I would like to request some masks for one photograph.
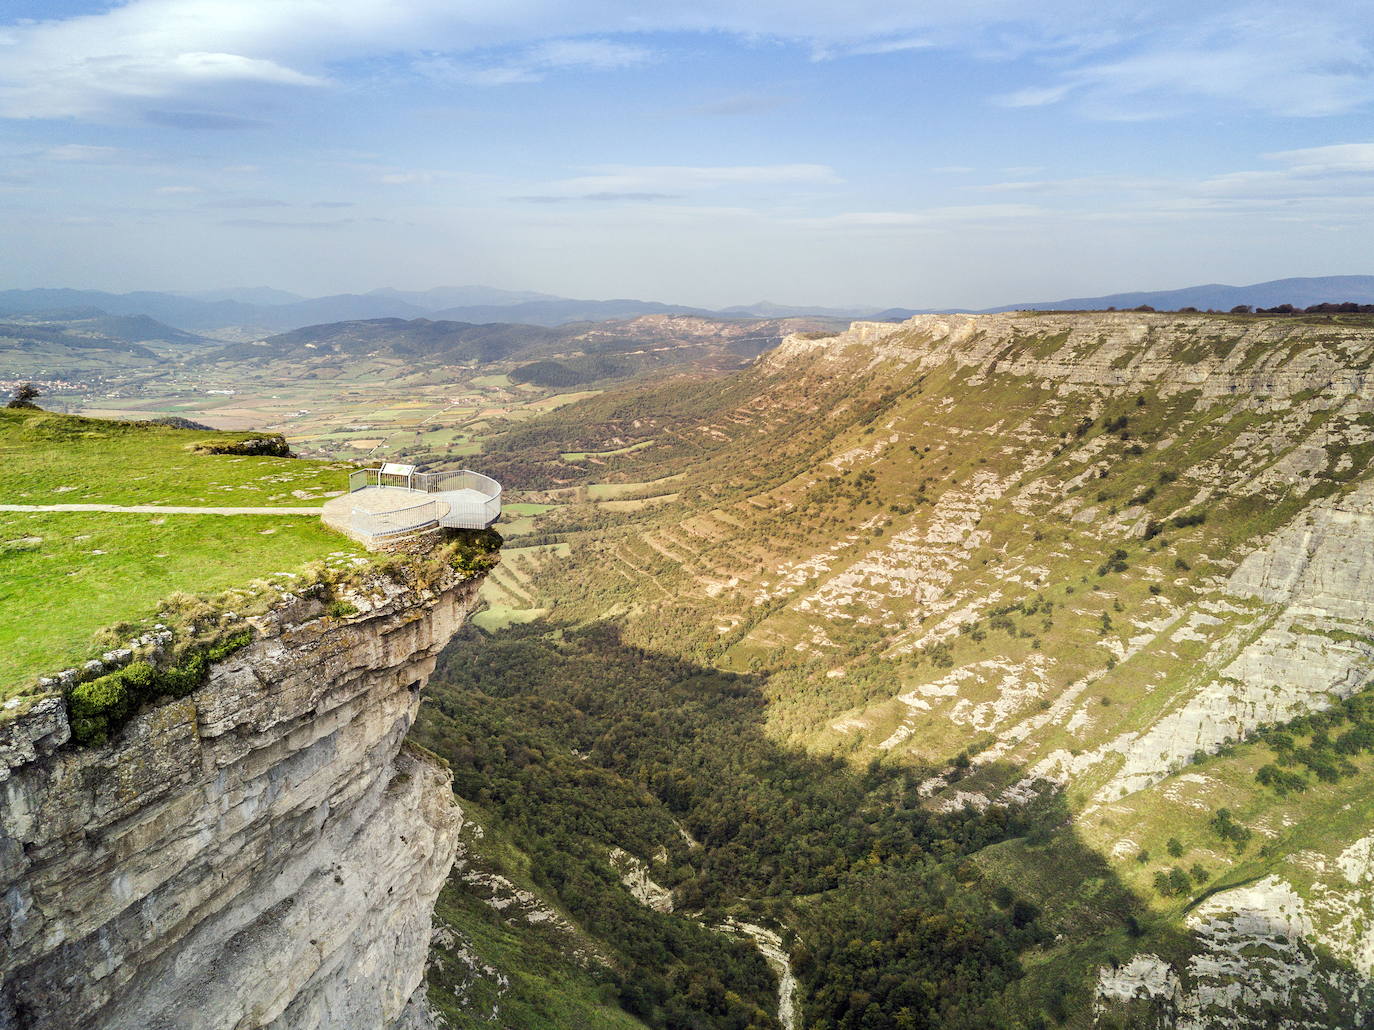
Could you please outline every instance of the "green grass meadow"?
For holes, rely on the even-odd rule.
[[[0,698],[106,650],[111,642],[92,639],[99,629],[118,623],[151,620],[161,599],[176,591],[205,595],[293,569],[336,552],[363,553],[354,543],[324,527],[311,509],[321,502],[293,498],[292,489],[316,494],[345,486],[342,466],[293,459],[193,453],[188,447],[208,439],[235,440],[253,434],[221,434],[0,409],[0,504],[95,503],[302,507],[302,515],[165,515],[76,512],[0,512]]]
[[[263,434],[192,431],[156,425],[82,418],[39,411],[0,409],[0,503],[37,505],[75,503],[317,507],[326,494],[346,489],[349,464],[274,457],[198,454],[192,449],[198,443],[242,440]],[[296,492],[312,495],[299,499]]]

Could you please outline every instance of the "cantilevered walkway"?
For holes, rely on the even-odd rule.
[[[368,546],[384,544],[440,528],[487,529],[501,514],[501,486],[489,477],[466,470],[422,474],[409,465],[385,464],[377,469],[359,469],[349,476],[349,493],[326,502],[321,513],[325,523]]]

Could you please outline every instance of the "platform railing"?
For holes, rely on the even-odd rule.
[[[466,501],[446,494],[448,510],[441,520],[441,525],[449,528],[480,529],[488,527],[499,518],[501,511],[500,496],[479,501]]]
[[[383,512],[372,512],[356,507],[352,508],[350,524],[353,531],[374,540],[388,539],[437,527],[446,513],[447,505],[437,500],[428,500],[406,508]]]
[[[381,468],[356,469],[349,476],[349,491],[353,492],[372,486],[406,489],[424,493],[449,492],[470,489],[499,500],[502,488],[498,482],[487,476],[468,470],[457,470],[433,472],[419,472],[407,474],[384,472]]]
[[[419,473],[408,474],[385,472],[379,468],[367,468],[353,471],[349,476],[349,489],[351,493],[369,487],[386,487],[404,489],[413,489],[426,492],[417,482],[425,474]]]
[[[448,492],[466,489],[474,490],[487,496],[500,498],[501,485],[490,477],[467,470],[452,470],[448,471],[417,473],[412,477],[416,485],[412,488],[432,492]]]

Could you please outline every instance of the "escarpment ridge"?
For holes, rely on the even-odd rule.
[[[1166,395],[1195,390],[1208,402],[1236,393],[1273,399],[1312,389],[1370,398],[1370,363],[1374,353],[1374,333],[1368,325],[1328,325],[1219,316],[1129,312],[1035,313],[976,315],[918,315],[902,323],[856,322],[845,332],[826,337],[795,333],[758,360],[764,371],[782,372],[799,359],[837,367],[862,357],[870,369],[891,361],[926,373],[946,363],[964,372],[969,386],[979,386],[992,376],[1039,379],[1062,395],[1149,386]]]
[[[422,982],[434,900],[452,864],[463,816],[452,795],[447,769],[404,742],[437,656],[475,604],[479,579],[442,563],[426,582],[399,563],[365,576],[330,605],[322,592],[302,591],[251,620],[252,641],[211,667],[207,683],[186,697],[145,708],[105,745],[75,746],[60,698],[42,700],[0,729],[0,1025],[13,1030],[59,1027],[120,1028],[371,1028],[425,1025]]]

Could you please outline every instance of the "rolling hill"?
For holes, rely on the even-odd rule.
[[[506,291],[487,291],[481,288],[456,288],[419,294],[385,291],[284,301],[273,295],[271,302],[230,299],[256,295],[251,291],[211,291],[202,297],[145,291],[123,294],[67,289],[0,290],[0,315],[41,315],[60,309],[95,308],[116,315],[145,315],[189,331],[209,330],[228,327],[250,327],[267,331],[285,331],[315,324],[352,320],[427,317],[476,323],[498,321],[553,326],[582,321],[630,318],[647,314],[715,314],[705,309],[637,300],[594,300],[538,299],[546,295],[510,293],[506,299],[497,301]],[[482,302],[439,308],[430,307],[435,298],[484,297]]]
[[[45,319],[18,317],[0,322],[0,380],[35,379],[79,379],[122,371],[151,369],[211,344],[202,337],[170,327],[144,315],[112,316],[96,309],[59,311]]]
[[[195,364],[254,367],[279,362],[304,362],[313,368],[344,365],[366,355],[405,359],[415,371],[439,366],[505,363],[516,380],[556,387],[631,376],[651,368],[738,368],[794,331],[824,331],[835,323],[821,319],[711,319],[694,316],[647,315],[636,318],[550,327],[502,322],[477,324],[439,319],[374,319],[313,325],[256,341],[228,345],[196,357]]]

